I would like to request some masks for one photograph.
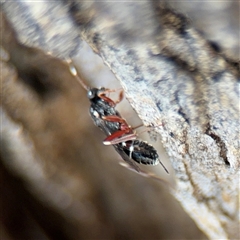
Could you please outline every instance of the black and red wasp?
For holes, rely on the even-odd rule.
[[[110,92],[114,92],[116,90],[111,90],[104,88],[92,88],[87,86],[77,74],[76,69],[71,65],[71,71],[77,78],[80,83],[87,91],[87,96],[91,103],[90,110],[90,114],[96,126],[100,128],[107,136],[103,142],[106,145],[112,145],[115,149],[121,156],[125,162],[127,162],[131,169],[136,171],[144,175],[150,175],[147,173],[142,171],[135,163],[135,162],[148,165],[156,165],[160,163],[166,172],[168,173],[168,171],[159,159],[157,152],[153,147],[146,142],[141,140],[136,139],[137,136],[132,127],[128,125],[125,119],[121,117],[120,113],[116,110],[116,106],[123,98],[123,91],[120,91],[118,100],[115,101],[107,96]]]

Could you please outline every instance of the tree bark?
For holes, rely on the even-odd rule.
[[[127,98],[145,125],[158,133],[169,156],[175,173],[176,181],[176,187],[172,191],[185,210],[194,220],[203,232],[211,239],[239,239],[239,169],[240,165],[239,152],[239,65],[237,61],[228,57],[227,49],[220,50],[195,28],[188,18],[162,3],[151,2],[111,3],[66,1],[66,4],[46,3],[45,19],[34,15],[35,5],[19,3],[13,9],[13,3],[4,3],[3,7],[9,18],[19,31],[18,33],[21,40],[26,42],[23,36],[27,37],[27,42],[31,41],[31,34],[38,36],[31,44],[45,50],[49,50],[58,57],[72,57],[80,43],[77,39],[77,30],[81,36],[103,60],[113,72],[123,86]],[[51,31],[43,24],[50,23],[50,17],[49,9],[60,9],[65,13],[57,17],[66,22],[72,29],[55,35],[65,38],[58,41],[58,45],[54,44],[56,40],[51,34],[47,37]],[[29,16],[34,17],[34,21],[39,27],[34,29],[26,25],[29,21],[21,22],[19,16],[25,21]],[[17,6],[27,7],[23,11],[26,16],[13,13]],[[68,11],[73,21],[64,17]],[[65,89],[64,85],[57,85],[59,89]],[[11,48],[6,50],[11,53]],[[236,39],[238,45],[240,39]]]

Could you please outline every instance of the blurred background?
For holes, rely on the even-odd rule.
[[[161,143],[160,135],[155,142],[146,131],[139,134],[140,138],[155,146],[162,161],[169,171],[169,176],[165,173],[161,166],[147,168],[139,166],[143,169],[154,173],[164,181],[160,182],[150,178],[145,178],[119,165],[119,156],[112,146],[104,146],[102,142],[105,136],[93,123],[88,113],[90,104],[86,96],[86,92],[71,74],[67,63],[48,54],[46,50],[42,51],[36,48],[37,44],[29,44],[35,48],[28,48],[28,40],[24,39],[24,45],[19,43],[14,32],[18,32],[20,39],[24,36],[24,30],[16,25],[12,26],[9,19],[14,23],[14,19],[10,18],[11,14],[18,14],[23,18],[23,12],[16,6],[6,4],[0,7],[7,16],[2,13],[1,40],[1,150],[0,173],[1,181],[1,212],[0,219],[1,239],[111,239],[207,239],[172,196],[170,186],[174,186],[174,173]],[[98,87],[102,86],[112,89],[122,88],[109,69],[83,40],[80,47],[72,59],[80,74],[89,86]],[[213,9],[201,3],[200,7],[206,6],[201,13],[195,3],[185,3],[175,2],[175,7],[180,9],[191,17],[192,21],[198,23],[198,16],[204,19],[213,15],[217,16],[227,9],[232,9],[223,13],[226,14],[234,11],[234,1],[231,6],[226,3],[217,3]],[[141,121],[126,99],[116,107],[131,126],[137,126]],[[219,45],[234,58],[235,51],[224,49],[225,45],[224,41]],[[222,36],[213,34],[209,39],[216,41]],[[204,23],[199,26],[208,36]],[[220,28],[217,20],[215,27]],[[145,131],[143,126],[138,132]],[[232,21],[237,20],[232,17]]]

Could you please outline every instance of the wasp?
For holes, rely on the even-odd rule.
[[[151,165],[156,165],[160,163],[166,172],[169,172],[159,159],[157,152],[151,145],[144,141],[137,139],[137,135],[133,128],[129,125],[116,109],[116,105],[123,99],[123,91],[121,90],[119,94],[118,99],[115,101],[108,96],[109,92],[114,92],[116,91],[104,88],[92,88],[87,86],[78,75],[75,68],[71,67],[71,71],[80,83],[87,91],[87,96],[91,103],[89,111],[90,111],[90,115],[95,125],[101,129],[107,136],[104,140],[102,144],[108,145],[112,145],[115,149],[121,156],[125,162],[127,162],[130,168],[138,172],[146,175],[136,164],[135,162],[142,164]]]

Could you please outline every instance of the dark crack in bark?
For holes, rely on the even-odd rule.
[[[220,157],[224,159],[225,164],[229,166],[230,164],[228,160],[227,153],[227,149],[226,145],[222,139],[215,133],[211,130],[210,124],[208,123],[207,129],[205,133],[206,134],[212,138],[216,143],[219,148],[220,148],[220,152],[219,153]]]

